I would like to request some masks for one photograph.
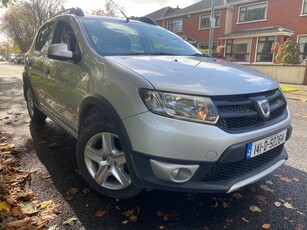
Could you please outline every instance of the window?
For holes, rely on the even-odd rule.
[[[300,44],[300,60],[303,61],[306,59],[307,59],[307,35],[303,36],[300,36],[298,40],[299,46]]]
[[[35,44],[35,50],[39,51],[43,53],[47,53],[48,48],[51,43],[51,37],[53,29],[53,22],[46,24],[40,31]]]
[[[200,29],[209,28],[210,28],[210,22],[211,14],[204,14],[206,15],[201,15],[200,18]],[[219,12],[217,13],[215,13],[215,27],[219,27],[220,25],[220,17],[221,13]]]
[[[236,39],[232,40],[227,40],[226,47],[226,59],[227,61],[236,62],[249,62],[250,58],[250,53],[249,55],[251,44],[251,39]]]
[[[199,43],[198,47],[200,48],[198,49],[209,50],[209,43]],[[219,42],[213,42],[213,50],[216,50],[218,43]]]
[[[258,40],[257,52],[256,61],[259,62],[272,62],[273,56],[271,52],[271,48],[275,41],[275,36],[270,36],[272,37],[259,37]]]
[[[169,30],[175,33],[180,32],[182,32],[182,19],[176,19],[174,20],[169,20],[168,23],[168,30]]]
[[[303,0],[302,14],[304,15],[307,14],[307,0]]]
[[[241,6],[239,12],[239,23],[246,22],[262,20],[266,19],[267,9],[267,3],[260,3],[262,4],[257,4],[245,6]]]

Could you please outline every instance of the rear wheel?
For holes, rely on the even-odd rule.
[[[77,160],[79,168],[83,176],[92,188],[103,195],[115,198],[124,199],[132,197],[138,194],[142,190],[135,186],[132,182],[126,162],[125,152],[118,134],[113,127],[98,124],[84,129],[80,135],[77,147]]]
[[[30,117],[33,122],[44,122],[47,117],[44,113],[39,110],[35,105],[34,98],[32,92],[30,88],[27,88],[26,96],[27,102],[27,106],[28,112]]]

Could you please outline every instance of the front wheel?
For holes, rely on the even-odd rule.
[[[26,95],[27,106],[28,112],[30,117],[33,122],[44,122],[47,117],[46,115],[37,108],[35,104],[34,99],[32,92],[30,88],[27,88]]]
[[[77,162],[82,175],[92,188],[101,194],[107,196],[114,198],[124,199],[132,197],[140,193],[141,189],[135,186],[132,182],[126,162],[125,152],[118,134],[113,127],[97,124],[97,125],[86,128],[81,133],[77,146]]]

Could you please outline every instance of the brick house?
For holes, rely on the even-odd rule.
[[[215,0],[215,10],[214,47],[215,48],[220,44],[225,46],[224,52],[226,60],[245,63],[273,63],[273,58],[271,52],[272,43],[278,42],[280,45],[289,38],[296,41],[300,44],[301,61],[307,58],[307,0]],[[209,48],[209,39],[211,8],[211,0],[203,0],[183,9],[167,7],[160,9],[146,16],[156,21],[157,24],[174,32],[198,48]]]

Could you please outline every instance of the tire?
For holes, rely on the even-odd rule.
[[[125,152],[121,144],[118,132],[116,130],[113,126],[102,124],[96,124],[81,131],[77,145],[76,156],[79,169],[82,175],[88,183],[94,190],[103,195],[106,196],[119,199],[126,199],[135,196],[141,192],[141,189],[135,186],[132,182],[126,163]]]
[[[35,104],[33,95],[31,89],[28,87],[26,90],[26,97],[28,113],[30,118],[33,122],[40,123],[44,122],[47,117],[46,115],[37,108]]]

